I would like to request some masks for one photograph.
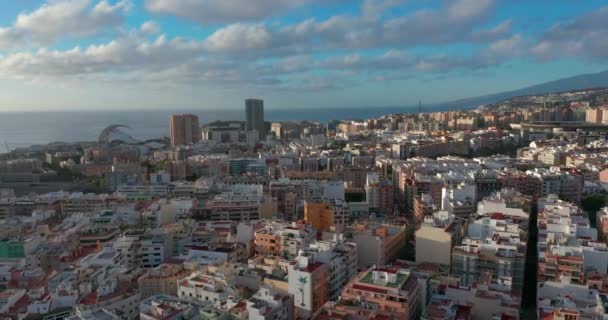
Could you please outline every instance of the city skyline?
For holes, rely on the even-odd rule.
[[[329,1],[299,0],[288,1],[256,0],[257,5],[241,1],[131,0],[70,0],[40,1],[29,0],[4,4],[0,17],[0,111],[104,109],[241,109],[243,100],[249,97],[262,97],[270,109],[416,105],[418,101],[434,103],[514,89],[578,74],[598,72],[607,69],[608,50],[598,43],[608,35],[608,9],[599,1],[537,1],[533,4],[492,0],[425,1],[417,2],[394,0]]]

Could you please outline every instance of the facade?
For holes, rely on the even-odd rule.
[[[560,281],[567,278],[569,283],[578,284],[583,284],[587,281],[585,275],[587,270],[606,274],[608,270],[608,252],[605,248],[605,244],[597,243],[597,230],[591,227],[589,221],[584,214],[576,205],[560,200],[555,195],[539,200],[538,228],[539,236],[538,248],[539,252],[538,271],[538,281]]]
[[[23,241],[17,241],[6,239],[0,241],[0,259],[8,259],[25,258],[25,247]]]
[[[181,299],[203,303],[210,303],[219,308],[227,308],[231,305],[237,304],[235,300],[239,296],[234,285],[230,283],[221,277],[199,272],[195,272],[179,281],[177,296]]]
[[[163,263],[166,258],[170,255],[170,250],[167,239],[162,235],[146,235],[142,238],[141,245],[141,258],[142,260],[141,265],[145,268],[153,268],[157,267]]]
[[[248,99],[245,101],[246,115],[246,131],[257,131],[260,139],[265,138],[265,132],[266,134],[264,119],[264,101],[259,99]]]
[[[361,301],[375,306],[381,314],[387,315],[396,319],[401,319],[410,320],[419,319],[421,315],[420,302],[420,286],[417,277],[408,270],[387,268],[371,268],[363,272],[349,282],[342,292],[342,299],[349,301]]]
[[[490,275],[482,278],[475,287],[459,286],[450,286],[440,287],[438,293],[462,306],[467,306],[465,315],[469,315],[471,320],[483,320],[487,319],[496,320],[500,319],[519,320],[520,306],[521,301],[519,297],[512,296],[510,292],[498,290],[490,284],[494,281]],[[427,311],[433,307],[427,307]]]
[[[171,115],[170,120],[171,146],[174,148],[181,145],[186,145],[195,143],[199,141],[201,136],[199,129],[199,121],[197,116],[190,114],[186,114],[182,115]]]
[[[164,295],[177,296],[178,281],[188,276],[193,270],[185,269],[183,265],[162,264],[157,267],[149,270],[148,269],[147,273],[138,279],[138,284],[142,299],[152,296],[161,294]]]
[[[310,225],[292,224],[275,223],[266,226],[254,232],[254,250],[256,254],[266,257],[273,257],[292,258],[298,255],[300,249],[308,246],[316,238],[316,234],[313,230]]]
[[[348,205],[345,201],[338,199],[330,199],[332,200],[316,203],[306,201],[304,205],[304,220],[312,225],[318,232],[331,231],[343,231],[346,227],[348,223],[350,209]]]
[[[419,224],[423,222],[427,216],[431,215],[436,212],[440,210],[434,205],[432,197],[428,194],[423,194],[414,198],[414,215],[416,223]]]
[[[317,312],[329,300],[330,280],[330,265],[315,260],[315,255],[299,255],[289,267],[288,272],[288,290],[289,294],[293,295],[296,311],[296,317],[301,318],[309,318]]]
[[[597,230],[591,227],[588,218],[575,204],[560,200],[554,194],[539,200],[538,205],[538,228],[539,232],[538,253],[538,282],[537,297],[538,317],[544,319],[602,319],[606,317],[605,296],[600,294],[599,290],[605,293],[605,281],[608,270],[608,250],[605,243],[597,241]]]
[[[300,250],[299,256],[314,256],[315,261],[324,263],[328,265],[330,271],[329,298],[332,302],[338,300],[344,287],[357,273],[357,246],[353,243],[345,242],[343,237],[340,235],[331,240],[321,241],[316,241],[310,244],[307,248]]]
[[[260,219],[260,207],[263,201],[257,192],[225,192],[216,196],[206,204],[206,208],[209,212],[208,218],[213,221],[248,221]]]
[[[289,294],[281,293],[271,286],[262,286],[259,291],[254,294],[247,302],[248,320],[293,320],[295,316],[294,311],[294,303],[293,296]]]
[[[384,215],[392,215],[394,208],[394,193],[392,181],[382,177],[377,173],[368,173],[365,186],[366,195],[366,199],[369,205],[370,212],[378,213]]]
[[[419,229],[415,231],[416,247],[416,263],[433,263],[445,268],[444,272],[450,270],[452,250],[458,243],[461,238],[461,224],[455,220],[453,216],[444,211],[439,211],[430,216],[427,216]]]
[[[476,206],[476,186],[474,185],[463,184],[453,187],[444,187],[442,191],[442,210],[461,218],[467,218],[475,212]]]
[[[195,317],[198,311],[195,305],[173,296],[165,295],[155,295],[142,300],[139,304],[139,311],[140,309],[139,319],[144,320],[168,320],[187,319],[191,319]]]
[[[382,266],[388,264],[392,259],[396,258],[400,250],[406,246],[406,230],[405,226],[401,226],[382,224],[357,224],[349,227],[346,231],[351,237],[346,240],[356,244],[358,249],[358,268],[367,268],[374,265]]]
[[[316,230],[321,231],[330,231],[333,225],[334,219],[333,210],[330,204],[326,202],[316,203],[306,201],[304,205],[304,220],[312,225]]]
[[[467,237],[463,241],[462,245],[455,247],[452,252],[452,275],[460,277],[461,285],[472,286],[479,282],[481,278],[491,276],[493,288],[502,291],[511,292],[520,297],[523,287],[526,249],[527,229],[527,219],[521,225],[503,216],[483,217],[469,225]],[[525,224],[526,229],[522,228]]]
[[[237,159],[230,159],[228,163],[228,168],[230,176],[240,176],[244,174],[255,174],[259,176],[263,176],[266,175],[267,169],[264,159],[248,158],[241,158]]]
[[[606,317],[604,304],[605,296],[601,296],[597,289],[591,289],[585,285],[572,284],[560,281],[561,282],[549,282],[539,283],[537,291],[537,311],[538,319],[573,319],[577,320],[588,319],[603,319]]]
[[[139,306],[140,296],[139,291],[134,288],[118,288],[110,292],[102,292],[94,291],[82,298],[76,308],[76,313],[85,314],[96,311],[100,309],[104,309],[116,315],[120,315],[119,318],[123,320],[136,319],[139,314]]]

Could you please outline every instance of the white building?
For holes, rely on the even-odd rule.
[[[461,184],[456,186],[450,186],[442,188],[442,210],[447,211],[457,217],[467,217],[475,212],[476,196],[476,186],[468,184]]]
[[[147,235],[142,238],[141,244],[141,265],[145,268],[154,268],[159,266],[170,254],[170,247],[168,242],[165,236],[161,235]]]
[[[262,286],[259,291],[254,294],[247,302],[248,320],[290,320],[294,319],[294,300],[292,295],[281,293],[276,290],[271,286]]]
[[[210,215],[209,218],[214,221],[248,221],[260,219],[260,208],[262,201],[262,197],[257,192],[243,192],[237,191],[235,192],[225,192],[216,196],[213,200],[207,202],[206,209],[210,211]]]
[[[575,314],[579,315],[579,319],[605,319],[605,313],[604,304],[597,290],[588,288],[588,286],[584,285],[571,284],[564,281],[560,282],[547,281],[538,283],[537,296],[537,305],[539,318],[548,319],[550,315],[556,316],[566,314]]]
[[[314,256],[316,261],[324,263],[329,265],[330,271],[329,299],[335,301],[338,299],[344,287],[350,279],[357,275],[357,258],[358,256],[356,243],[346,242],[341,234],[334,236],[334,240],[316,241],[310,244],[308,248],[300,249],[300,255]]]
[[[370,208],[380,208],[380,191],[378,187],[380,183],[380,177],[379,173],[368,173],[367,175],[365,187],[366,195],[366,200]]]
[[[415,233],[416,245],[416,263],[435,263],[440,265],[449,267],[451,262],[451,252],[457,237],[455,233],[459,232],[457,225],[454,223],[454,217],[445,211],[439,211],[430,216],[425,217],[424,223],[420,227]]]
[[[204,303],[207,302],[211,302],[214,306],[225,310],[229,309],[238,302],[239,295],[237,290],[234,285],[230,283],[220,275],[213,275],[196,272],[178,282],[178,297],[182,299]]]
[[[329,266],[316,260],[314,255],[299,255],[294,264],[289,265],[288,274],[288,291],[294,298],[294,302],[296,309],[296,317],[309,318],[327,302],[329,298],[328,296]]]
[[[185,301],[172,296],[162,295],[155,295],[143,300],[139,304],[139,311],[140,309],[139,319],[144,320],[154,320],[177,319],[192,319],[197,314],[197,310],[196,306]]]

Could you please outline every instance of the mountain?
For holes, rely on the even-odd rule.
[[[457,100],[444,103],[441,104],[453,107],[473,107],[478,105],[495,103],[515,97],[544,94],[595,88],[603,88],[608,87],[608,70],[597,73],[589,74],[584,74],[552,81],[515,90],[487,95]]]

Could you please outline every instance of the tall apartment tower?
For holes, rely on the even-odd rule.
[[[199,123],[198,116],[190,114],[186,114],[182,115],[171,115],[170,118],[171,146],[174,147],[181,145],[186,145],[195,143],[200,141],[201,133],[199,127]]]
[[[264,115],[264,104],[263,100],[259,99],[248,99],[245,101],[246,113],[246,131],[257,130],[259,135],[260,139],[264,138],[266,134],[265,130]]]

